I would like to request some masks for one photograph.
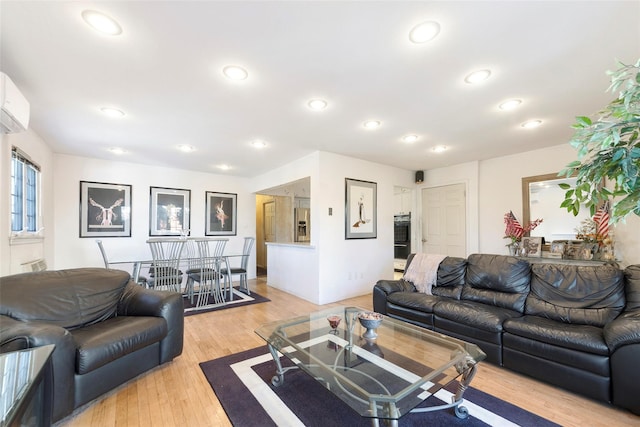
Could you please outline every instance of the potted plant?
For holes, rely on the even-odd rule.
[[[607,72],[611,77],[611,84],[608,90],[614,93],[619,91],[618,96],[598,113],[599,118],[595,120],[585,116],[577,117],[574,126],[575,132],[570,143],[578,152],[578,160],[571,162],[558,174],[569,177],[575,174],[577,179],[574,189],[567,184],[561,184],[561,188],[566,189],[565,198],[561,205],[576,216],[582,205],[589,208],[592,217],[598,207],[611,198],[613,202],[610,212],[610,223],[614,224],[631,214],[640,215],[640,60],[634,65],[627,65],[620,63],[620,68],[612,72]],[[603,185],[606,177],[608,186]]]

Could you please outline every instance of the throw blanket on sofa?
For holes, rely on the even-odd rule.
[[[446,256],[444,255],[434,254],[416,253],[404,274],[403,278],[407,281],[412,282],[418,291],[431,295],[432,294],[431,289],[436,283],[437,277],[437,273],[439,265]]]

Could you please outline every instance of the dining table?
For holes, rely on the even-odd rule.
[[[146,258],[144,259],[136,259],[109,261],[109,265],[117,265],[119,266],[132,265],[131,276],[133,282],[140,283],[141,273],[145,268],[151,268],[154,262],[153,259]],[[245,254],[239,253],[225,253],[220,256],[214,258],[220,258],[216,261],[218,265],[224,265],[228,272],[230,268],[229,263],[230,259],[246,256]],[[230,276],[229,278],[230,282],[228,288],[225,282],[225,290],[229,299],[225,299],[225,303],[229,301],[233,301],[233,284]],[[193,261],[199,260],[201,257],[188,257],[180,257],[180,265],[188,265]],[[229,240],[224,238],[208,237],[203,239],[212,241]],[[203,238],[199,237],[195,238],[191,237],[186,240],[202,240]],[[181,237],[176,237],[176,239],[185,239]]]

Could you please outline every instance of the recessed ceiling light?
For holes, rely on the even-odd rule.
[[[381,124],[381,122],[376,120],[368,120],[363,123],[363,126],[367,129],[374,129],[378,128]]]
[[[482,69],[484,70],[480,70],[473,72],[466,76],[464,80],[466,83],[473,84],[479,83],[489,78],[491,74],[491,71],[487,69]]]
[[[406,143],[412,143],[418,140],[419,138],[419,136],[414,134],[409,134],[402,137],[402,141]]]
[[[505,111],[512,110],[518,107],[522,102],[522,100],[518,99],[512,99],[503,102],[499,104],[498,108]]]
[[[326,100],[320,99],[313,99],[308,102],[308,107],[313,110],[318,111],[320,111],[326,108],[328,104]]]
[[[525,122],[521,124],[521,128],[522,127],[526,129],[532,129],[537,127],[541,125],[542,124],[542,120],[536,119],[532,120],[530,120]]]
[[[118,147],[112,147],[107,150],[113,154],[120,155],[125,154],[127,151],[122,148]]]
[[[111,35],[118,35],[122,33],[122,28],[115,20],[108,16],[100,12],[92,10],[84,10],[81,14],[84,21],[90,26],[97,31],[104,34]]]
[[[440,24],[434,21],[427,21],[413,27],[409,34],[409,38],[412,42],[417,44],[424,43],[428,41],[432,40],[439,34],[440,30]]]
[[[104,107],[100,109],[102,113],[103,113],[108,116],[114,118],[120,118],[124,116],[125,114],[124,112],[118,109],[109,107]]]
[[[181,144],[177,146],[178,149],[183,152],[188,153],[195,151],[195,147],[191,145],[187,144]]]
[[[267,142],[263,140],[257,139],[253,141],[252,140],[251,144],[254,148],[261,149],[266,147],[267,146]]]
[[[441,153],[447,150],[448,148],[447,146],[443,145],[439,145],[432,148],[432,151],[436,153]]]
[[[232,80],[245,80],[248,76],[247,70],[242,67],[234,65],[230,65],[223,68],[223,74],[228,78]]]

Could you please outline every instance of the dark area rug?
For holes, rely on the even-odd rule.
[[[285,374],[284,384],[278,387],[272,386],[270,382],[275,370],[275,364],[266,346],[265,346],[206,362],[200,363],[200,367],[226,412],[232,424],[237,427],[256,426],[300,425],[305,426],[371,426],[371,420],[362,417],[336,397],[321,384],[304,372],[297,370],[290,371]],[[467,427],[492,426],[526,426],[549,427],[558,425],[509,403],[470,387],[464,393],[465,405],[469,410],[470,416],[464,420],[456,417],[452,409],[448,409],[426,413],[407,414],[399,420],[399,426],[463,426]],[[262,406],[272,409],[284,406],[292,411],[295,416],[274,421]],[[420,406],[435,406],[444,404],[437,397],[431,396]],[[290,366],[289,361],[282,358],[283,366]],[[242,381],[252,384],[249,389]]]
[[[212,296],[209,297],[208,304],[198,308],[193,306],[188,297],[183,297],[183,302],[185,311],[184,314],[186,316],[227,309],[242,306],[267,302],[269,302],[269,299],[251,291],[251,295],[247,295],[240,291],[238,287],[234,287],[234,293],[233,300],[223,304],[216,304]],[[194,298],[194,303],[198,300],[196,295]]]

